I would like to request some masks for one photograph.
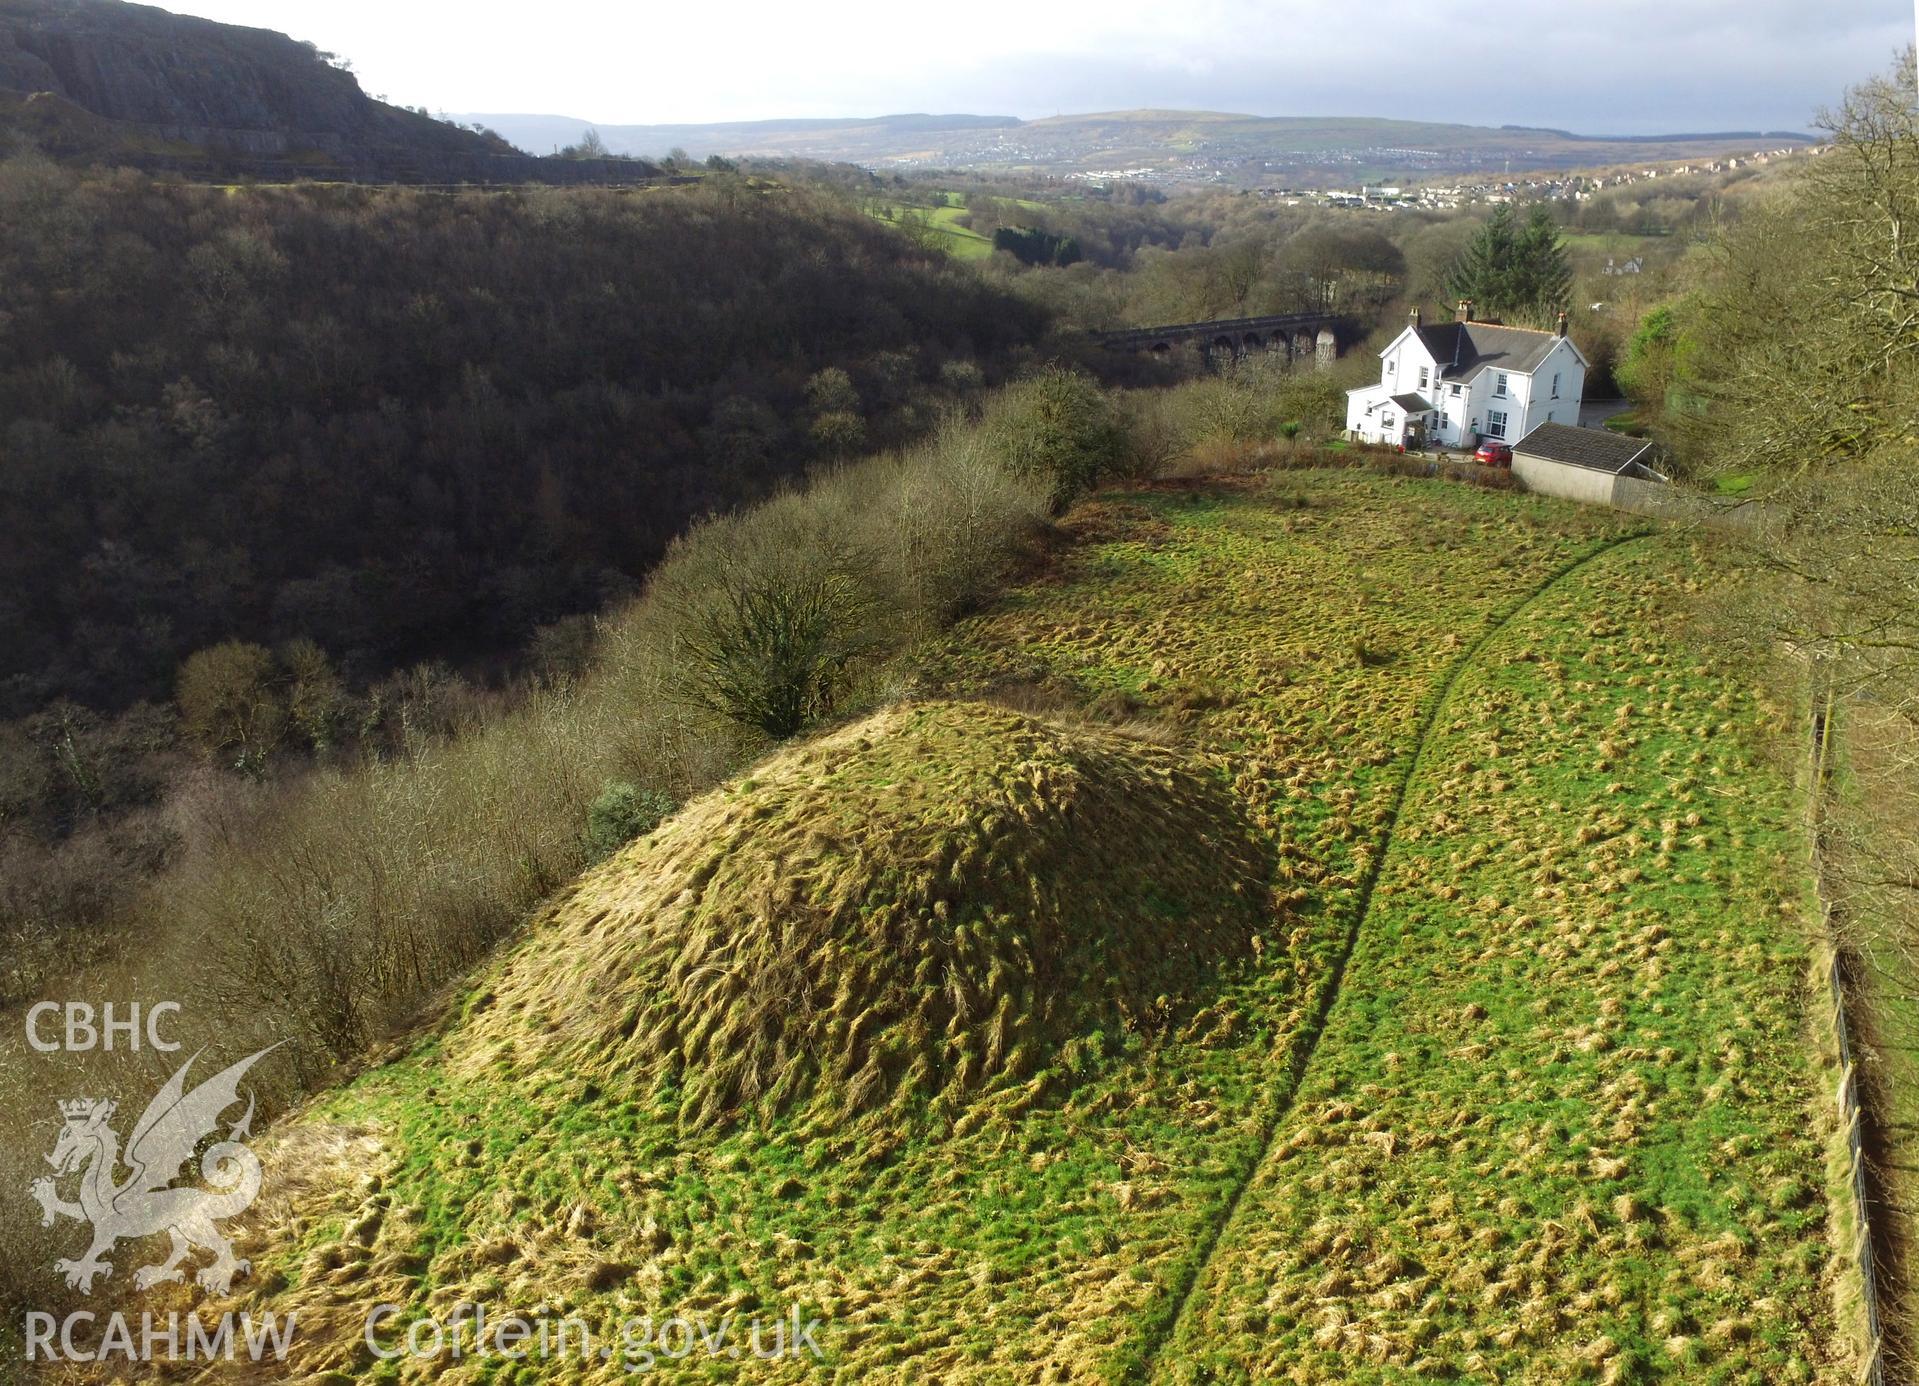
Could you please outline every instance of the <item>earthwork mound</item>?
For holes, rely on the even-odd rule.
[[[584,1076],[649,1076],[678,1084],[687,1121],[710,1123],[754,1106],[809,1107],[834,1117],[927,1101],[950,1105],[973,1091],[1047,1068],[1066,1045],[1166,1021],[1205,992],[1221,965],[1245,954],[1269,917],[1270,854],[1221,780],[1173,751],[1084,727],[1067,727],[984,704],[931,703],[898,707],[771,756],[745,777],[700,799],[582,880],[506,964],[467,1027],[483,1054],[513,1069],[560,1066]]]

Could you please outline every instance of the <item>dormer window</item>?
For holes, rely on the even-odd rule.
[[[1508,393],[1508,373],[1498,372],[1495,377],[1495,387],[1494,392],[1495,396],[1505,397]]]

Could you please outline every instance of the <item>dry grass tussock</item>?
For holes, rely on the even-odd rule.
[[[979,705],[937,703],[893,708],[763,762],[749,776],[707,796],[582,880],[543,921],[475,1005],[462,1061],[483,1066],[503,1058],[517,1074],[558,1067],[588,1076],[640,1068],[677,1081],[683,1119],[703,1125],[749,1106],[810,1107],[829,1118],[932,1100],[947,1111],[979,1086],[1031,1075],[1077,1035],[1162,1026],[1223,962],[1245,955],[1266,911],[1271,853],[1247,825],[1223,781],[1141,741]]]

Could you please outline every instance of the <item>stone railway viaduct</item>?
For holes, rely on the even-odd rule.
[[[1260,353],[1283,354],[1288,363],[1311,359],[1316,369],[1324,369],[1336,359],[1342,344],[1354,340],[1357,325],[1350,319],[1334,314],[1308,312],[1177,324],[1092,333],[1097,343],[1109,351],[1146,352],[1166,361],[1179,346],[1195,346],[1209,364],[1215,365]]]

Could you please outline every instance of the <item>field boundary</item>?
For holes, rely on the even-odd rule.
[[[1370,912],[1375,889],[1390,851],[1412,785],[1417,779],[1438,722],[1462,676],[1492,642],[1539,601],[1589,565],[1624,546],[1647,538],[1652,531],[1638,530],[1608,540],[1562,568],[1496,618],[1452,664],[1421,717],[1407,771],[1397,787],[1378,848],[1367,868],[1354,913],[1312,1018],[1292,1044],[1283,1095],[1276,1095],[1263,1123],[1257,1151],[1204,1236],[1190,1272],[1162,1326],[1138,1351],[1135,1367],[1121,1379],[1140,1382],[1148,1380],[1159,1355],[1174,1340],[1248,1189],[1269,1159],[1283,1119],[1291,1109],[1339,995],[1346,971]]]
[[[1825,884],[1826,801],[1832,771],[1830,750],[1835,700],[1829,688],[1821,701],[1815,701],[1811,715],[1810,782],[1807,795],[1809,842],[1821,932],[1819,968],[1825,982],[1826,1022],[1830,1029],[1841,1071],[1834,1093],[1844,1134],[1847,1168],[1845,1175],[1856,1244],[1851,1258],[1859,1274],[1864,1320],[1863,1362],[1857,1379],[1865,1386],[1885,1386],[1884,1334],[1880,1318],[1875,1245],[1858,1078],[1849,1038],[1851,1031],[1847,1015],[1844,955],[1835,907]]]

